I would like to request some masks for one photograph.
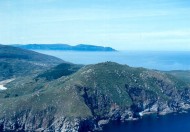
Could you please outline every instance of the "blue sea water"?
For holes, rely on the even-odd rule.
[[[78,64],[93,64],[101,62],[110,61],[116,62],[122,64],[126,64],[130,66],[137,67],[143,67],[152,69],[163,70],[190,70],[190,52],[186,51],[185,52],[179,51],[129,51],[109,52],[85,52],[67,51],[63,51],[43,50],[37,50],[37,52],[55,56],[64,60],[67,61]]]
[[[126,64],[130,66],[139,67],[144,67],[152,69],[163,70],[190,70],[190,52],[171,52],[161,51],[157,52],[149,51],[132,51],[110,52],[86,52],[64,51],[39,51],[40,50],[36,51],[38,52],[55,56],[60,58],[66,61],[72,62],[78,64],[91,64],[108,61],[113,61],[122,64]],[[177,113],[169,114],[164,116],[150,115],[145,116],[141,119],[136,121],[129,121],[124,123],[118,122],[113,122],[105,126],[104,127],[103,131],[106,132],[190,132],[190,112],[186,113],[182,113],[182,114]]]
[[[174,114],[170,114],[162,116],[148,115],[139,120],[135,121],[129,121],[124,123],[118,122],[114,122],[104,126],[103,132],[190,132],[190,113],[183,113],[179,114],[173,113]]]

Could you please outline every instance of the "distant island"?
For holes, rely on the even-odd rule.
[[[110,51],[116,51],[116,50],[110,47],[97,46],[93,45],[81,44],[74,46],[73,46],[66,44],[27,44],[23,45],[19,44],[14,44],[16,45],[11,45],[13,46],[25,49],[34,50],[65,50],[69,51],[67,50],[72,51],[107,51],[105,52]]]

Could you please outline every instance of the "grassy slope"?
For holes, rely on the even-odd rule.
[[[102,115],[109,111],[112,106],[116,104],[123,108],[130,108],[132,104],[137,103],[130,96],[134,89],[140,89],[145,90],[145,93],[150,93],[151,98],[158,97],[166,101],[171,99],[170,96],[162,92],[166,90],[169,94],[172,90],[173,91],[183,90],[189,86],[182,81],[170,75],[168,75],[158,71],[154,71],[142,68],[133,68],[126,65],[120,65],[116,63],[111,62],[103,63],[93,65],[89,65],[84,67],[70,77],[73,78],[65,83],[68,85],[73,85],[77,86],[78,90],[83,97],[85,91],[88,96],[87,100],[93,100],[93,98],[96,98],[96,101],[86,102],[90,108],[93,105],[89,103],[97,103],[97,105],[92,108],[97,115]],[[105,102],[105,104],[99,105],[101,102]],[[140,98],[141,101],[146,99]]]
[[[75,90],[72,88],[66,89],[63,84],[62,80],[56,80],[52,82],[47,82],[43,80],[38,80],[36,83],[34,80],[26,79],[27,83],[22,87],[23,86],[18,86],[11,88],[10,89],[11,84],[7,85],[10,88],[6,91],[2,91],[0,94],[0,102],[1,107],[0,111],[0,115],[1,117],[3,113],[7,113],[8,110],[10,114],[9,116],[12,117],[13,111],[17,114],[19,115],[21,111],[27,110],[31,111],[34,115],[39,112],[49,108],[53,108],[57,111],[56,112],[52,114],[56,117],[61,117],[65,116],[70,117],[86,117],[91,116],[91,113],[89,109],[83,102],[77,94]],[[12,82],[13,84],[16,82]]]
[[[167,73],[172,75],[176,77],[181,80],[190,84],[190,71],[183,71],[177,70],[179,71],[175,70],[177,71],[171,71],[167,72]]]
[[[56,65],[65,62],[55,57],[50,56],[27,50],[22,49],[10,46],[2,45],[0,45],[0,81],[3,80],[19,76],[30,74],[38,73],[38,72],[49,68]]]
[[[141,68],[132,68],[128,66],[124,65],[120,65],[116,63],[111,62],[107,62],[94,65],[89,65],[82,68],[78,71],[67,76],[58,77],[53,80],[44,79],[45,75],[49,76],[49,72],[45,72],[41,78],[40,75],[36,81],[36,77],[29,77],[24,79],[16,80],[8,84],[7,86],[9,89],[0,93],[0,103],[1,107],[0,112],[0,117],[4,117],[8,110],[12,118],[15,111],[17,115],[18,114],[25,109],[31,110],[34,114],[39,111],[42,111],[50,107],[56,110],[54,116],[59,117],[59,116],[76,117],[88,117],[93,115],[102,116],[106,115],[114,104],[118,105],[122,108],[128,108],[137,101],[141,101],[147,99],[142,97],[135,97],[135,101],[132,97],[131,93],[135,94],[134,88],[135,89],[145,90],[146,93],[150,94],[150,98],[158,97],[164,100],[170,100],[170,90],[171,91],[183,90],[183,89],[188,87],[188,85],[182,81],[170,75],[165,74],[161,72],[149,70]],[[60,71],[60,67],[58,65],[58,70],[55,68],[49,71]],[[169,94],[163,93],[163,90],[167,91]],[[63,71],[65,70],[63,67]]]
[[[41,78],[43,78],[50,81],[51,80],[57,79],[63,76],[67,76],[73,73],[74,73],[79,70],[82,66],[83,65],[78,65],[70,63],[64,63],[60,64],[53,68],[48,70],[41,74],[39,74],[36,78],[36,79]]]
[[[0,113],[2,114],[7,112],[8,111],[12,114],[11,110],[15,112],[19,115],[20,112],[31,110],[31,111],[34,115],[37,113],[45,110],[51,108],[55,109],[55,111],[53,115],[57,117],[65,116],[70,117],[87,117],[91,116],[91,112],[87,106],[82,102],[80,98],[77,94],[76,91],[71,88],[69,89],[64,89],[64,83],[66,78],[67,81],[67,76],[74,73],[75,72],[82,67],[80,66],[82,65],[76,65],[68,63],[63,63],[59,65],[36,76],[37,75],[30,76],[20,77],[5,86],[9,89],[4,91],[0,91],[0,97],[2,109],[0,109]],[[61,80],[57,79],[61,77],[62,77]],[[84,110],[84,113],[79,112]],[[10,113],[9,117],[13,116],[11,114]],[[76,107],[79,105],[81,107]]]
[[[58,63],[63,62],[62,60],[55,57],[39,53],[32,51],[19,48],[11,46],[5,45],[0,45],[0,58],[3,59],[1,58],[10,59],[17,59],[31,61],[38,62],[43,64],[56,65]]]

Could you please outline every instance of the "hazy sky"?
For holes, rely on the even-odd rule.
[[[0,43],[5,44],[15,44],[38,43],[65,43],[73,45],[80,44],[90,44],[108,46],[121,50],[190,50],[190,0],[0,0]]]

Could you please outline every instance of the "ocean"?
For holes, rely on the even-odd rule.
[[[190,52],[173,51],[168,52],[164,51],[131,51],[109,52],[86,52],[64,51],[50,51],[38,50],[37,52],[55,56],[64,60],[67,61],[78,64],[93,64],[107,61],[111,61],[116,62],[122,64],[126,64],[130,66],[137,67],[143,67],[151,69],[155,69],[164,71],[177,70],[190,70]],[[152,115],[147,115],[140,119],[136,121],[128,121],[124,123],[118,122],[113,122],[105,126],[104,127],[103,132],[190,132],[190,112],[186,113],[174,113],[162,116]]]
[[[122,64],[126,64],[130,66],[137,67],[141,67],[166,71],[173,70],[190,70],[190,52],[186,51],[185,52],[179,51],[128,51],[108,52],[84,52],[68,51],[64,51],[44,50],[37,50],[37,52],[55,56],[64,60],[70,62],[78,64],[93,64],[107,61],[111,61],[116,62]]]
[[[187,113],[174,113],[166,115],[159,116],[153,115],[147,115],[143,117],[143,118],[136,121],[129,121],[124,123],[118,122],[114,122],[104,126],[103,132],[190,132],[190,114],[189,112]]]

